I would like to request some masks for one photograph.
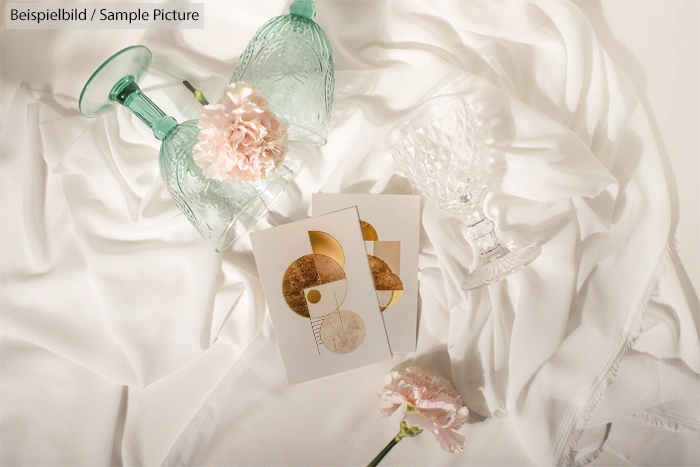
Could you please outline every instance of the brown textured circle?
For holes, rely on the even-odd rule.
[[[310,317],[305,295],[304,289],[315,287],[320,285],[338,280],[345,279],[345,273],[338,263],[331,258],[327,256],[319,254],[310,254],[297,259],[288,268],[283,276],[282,287],[282,291],[285,301],[292,310],[299,315],[306,318]]]
[[[376,290],[403,290],[403,286],[402,282],[398,276],[392,272],[388,265],[381,259],[372,255],[368,255],[369,262]]]
[[[321,299],[321,294],[318,290],[314,289],[310,290],[307,294],[307,298],[309,302],[313,304],[317,304]]]
[[[283,277],[282,290],[284,298],[288,305],[294,312],[303,317],[309,318],[309,312],[304,293],[304,289],[320,285],[320,283],[314,260],[313,255],[305,255],[292,263],[288,268]]]
[[[366,333],[366,328],[363,319],[355,312],[348,310],[336,310],[328,315],[324,320],[321,326],[320,331],[321,340],[326,348],[334,353],[345,354],[352,352],[358,348],[364,340]]]

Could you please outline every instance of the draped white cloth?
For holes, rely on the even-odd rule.
[[[29,465],[363,465],[397,432],[397,420],[379,418],[377,397],[385,371],[414,363],[451,377],[474,415],[462,431],[467,437],[465,453],[443,454],[428,433],[402,443],[383,461],[388,465],[698,464],[700,351],[697,295],[683,288],[677,276],[682,267],[674,248],[667,172],[646,115],[633,89],[596,40],[584,15],[569,2],[405,1],[321,1],[316,19],[328,33],[335,53],[336,89],[331,135],[323,148],[292,147],[289,161],[296,177],[259,229],[307,217],[312,192],[407,193],[411,190],[381,142],[393,124],[428,96],[463,94],[476,110],[493,169],[487,207],[502,236],[542,244],[542,256],[528,268],[489,287],[466,293],[458,287],[473,259],[463,223],[426,202],[421,216],[419,353],[395,356],[391,361],[293,387],[287,386],[248,238],[219,255],[213,252],[178,211],[158,175],[157,142],[142,123],[122,109],[93,121],[78,114],[76,98],[84,81],[102,60],[126,45],[140,42],[153,50],[155,63],[142,88],[164,111],[181,121],[197,117],[198,105],[178,82],[188,77],[214,101],[230,78],[238,55],[260,24],[286,9],[285,1],[235,2],[208,0],[203,31],[3,31],[3,96],[13,96],[0,132],[2,214],[1,463]]]

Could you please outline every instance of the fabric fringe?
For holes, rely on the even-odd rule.
[[[644,293],[626,341],[601,383],[590,399],[575,425],[567,443],[567,453],[562,464],[569,466],[581,467],[595,460],[603,450],[604,443],[594,452],[575,463],[576,449],[585,428],[589,421],[594,409],[618,374],[622,357],[632,346],[642,331],[647,305],[653,292],[657,290],[659,282],[666,270],[666,266],[670,260],[671,249],[668,243],[657,265],[653,276]]]
[[[602,446],[592,453],[586,456],[585,457],[574,464],[574,467],[577,467],[589,464],[590,463],[597,459],[603,451],[603,445],[605,444],[604,441]]]
[[[681,433],[696,435],[700,435],[700,432],[696,430],[669,420],[667,420],[644,411],[642,411],[630,415],[631,418],[671,431],[675,431]]]

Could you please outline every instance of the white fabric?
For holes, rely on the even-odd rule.
[[[0,132],[2,215],[2,417],[1,464],[365,465],[397,430],[397,421],[378,418],[376,397],[386,370],[411,363],[450,375],[475,416],[466,428],[466,453],[443,454],[428,433],[402,443],[385,459],[385,464],[525,464],[617,463],[698,464],[696,416],[678,417],[699,388],[698,297],[681,289],[676,274],[682,267],[672,246],[668,185],[657,145],[636,94],[600,46],[581,12],[568,2],[375,2],[337,1],[318,4],[317,20],[330,35],[336,63],[336,94],[330,143],[320,149],[293,147],[289,159],[295,178],[261,228],[307,217],[312,192],[407,193],[410,189],[381,143],[392,124],[425,98],[440,94],[464,94],[475,106],[494,171],[488,209],[504,236],[542,244],[542,256],[528,268],[487,288],[465,293],[458,288],[472,258],[463,223],[426,202],[422,218],[419,353],[291,388],[286,383],[247,237],[219,256],[209,249],[174,205],[160,179],[156,162],[158,142],[125,108],[91,122],[77,113],[76,98],[85,79],[104,58],[129,43],[140,42],[154,50],[155,64],[143,88],[157,104],[180,121],[197,116],[197,105],[178,80],[195,80],[212,100],[218,98],[240,52],[259,25],[286,6],[282,0],[235,4],[222,0],[206,2],[206,29],[199,31],[77,31],[3,32],[3,79],[18,85]],[[6,61],[41,37],[34,60]],[[665,440],[661,453],[653,437]]]

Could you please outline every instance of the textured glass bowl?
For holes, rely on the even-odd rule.
[[[478,249],[480,263],[467,277],[461,288],[473,289],[503,278],[532,262],[540,253],[540,246],[533,244],[520,248],[505,246],[496,235],[494,223],[483,215],[483,203],[487,190],[486,158],[477,124],[468,103],[463,98],[442,97],[429,100],[419,106],[389,134],[387,144],[394,158],[403,169],[408,179],[427,198],[434,202],[441,208],[460,216],[467,222],[469,235]]]
[[[267,211],[283,191],[293,173],[283,164],[265,179],[241,185],[206,178],[192,159],[192,149],[198,140],[197,120],[192,120],[179,124],[171,117],[165,115],[140,89],[138,84],[147,73],[151,62],[151,52],[144,46],[133,46],[122,50],[103,63],[87,82],[81,94],[79,104],[81,113],[87,117],[96,117],[114,109],[118,105],[124,105],[153,130],[154,136],[162,142],[158,161],[161,175],[169,192],[177,205],[194,227],[216,251],[221,251],[246,234]]]
[[[243,81],[257,88],[266,98],[272,111],[290,124],[289,137],[291,142],[312,145],[323,145],[327,142],[334,89],[334,67],[331,45],[325,33],[313,19],[315,12],[313,0],[296,0],[290,7],[290,13],[273,18],[263,25],[256,33],[241,56],[232,78],[231,82]]]

